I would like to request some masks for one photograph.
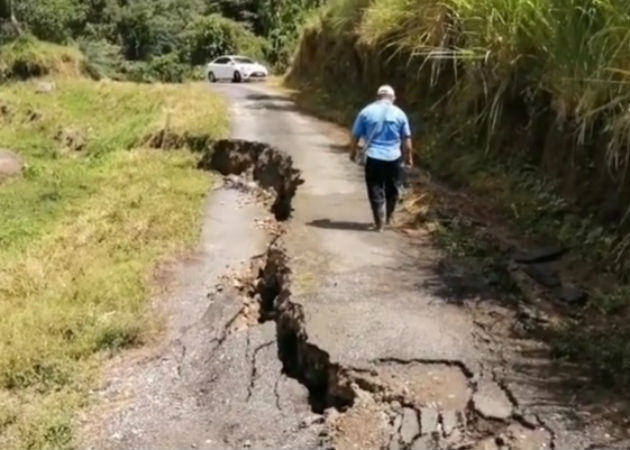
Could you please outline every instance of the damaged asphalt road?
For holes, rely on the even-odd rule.
[[[105,385],[96,395],[96,405],[85,420],[83,448],[188,448],[489,449],[564,449],[627,448],[628,440],[577,392],[562,388],[564,375],[552,369],[540,344],[512,333],[516,314],[500,302],[451,302],[436,288],[442,281],[435,272],[441,253],[420,237],[414,241],[393,232],[378,234],[365,231],[370,219],[361,173],[335,148],[347,138],[339,129],[298,113],[288,99],[248,85],[216,85],[232,104],[233,138],[270,145],[224,142],[218,153],[208,153],[200,166],[246,178],[231,178],[208,199],[201,244],[196,255],[169,268],[169,289],[159,304],[169,324],[161,344],[113,360]],[[274,189],[266,200],[246,177],[257,180],[261,187]],[[271,229],[259,226],[261,222],[280,221]]]

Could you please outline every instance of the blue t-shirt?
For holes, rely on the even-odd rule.
[[[410,128],[408,119],[405,113],[399,108],[388,101],[384,100],[378,100],[367,106],[360,112],[355,121],[352,131],[353,135],[358,139],[362,138],[368,145],[366,152],[366,156],[371,158],[388,161],[392,161],[401,157],[401,141],[411,136]]]

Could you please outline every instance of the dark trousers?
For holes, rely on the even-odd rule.
[[[384,221],[388,222],[392,216],[399,198],[399,191],[402,178],[402,161],[400,158],[394,161],[386,161],[370,158],[368,157],[365,164],[365,176],[368,196],[374,217],[375,224],[380,227]]]

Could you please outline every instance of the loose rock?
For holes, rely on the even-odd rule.
[[[0,149],[0,183],[12,177],[19,176],[22,172],[23,166],[23,162],[19,155],[12,151],[7,149]]]
[[[420,412],[421,424],[421,433],[424,435],[429,434],[435,432],[438,428],[438,422],[439,418],[438,411],[432,408],[421,408]]]
[[[513,406],[506,394],[496,383],[488,381],[481,381],[477,390],[472,398],[475,410],[482,416],[488,419],[505,420],[512,416]]]
[[[448,437],[453,431],[457,425],[457,416],[455,411],[450,410],[448,411],[444,411],[441,415],[442,419],[442,423],[443,433],[445,437]]]
[[[575,286],[571,285],[566,285],[554,290],[554,295],[560,300],[570,305],[579,305],[583,304],[587,299],[587,295],[585,291]]]
[[[37,82],[36,88],[37,89],[35,89],[37,93],[45,93],[45,94],[54,92],[56,89],[56,84],[53,82],[48,82],[42,81],[38,83]]]
[[[551,288],[557,287],[561,284],[558,276],[557,271],[554,266],[550,263],[538,263],[536,264],[527,265],[523,270],[533,279],[540,284],[546,287]]]
[[[437,448],[436,443],[432,436],[428,435],[420,437],[414,441],[411,447],[411,450],[433,450]]]
[[[418,417],[416,412],[414,409],[405,407],[407,408],[403,408],[402,422],[400,430],[400,434],[402,442],[406,444],[413,442],[414,438],[420,434],[420,426],[418,422]]]

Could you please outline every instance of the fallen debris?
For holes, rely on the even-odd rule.
[[[22,172],[24,165],[22,158],[16,153],[8,149],[0,149],[0,183],[10,178],[19,176]]]
[[[300,172],[293,168],[292,158],[275,148],[263,143],[240,140],[219,140],[208,143],[203,156],[199,164],[199,168],[216,170],[224,175],[250,173],[252,178],[263,188],[272,191],[274,195],[274,200],[271,209],[277,220],[282,221],[287,220],[290,216],[292,211],[291,202],[296,192],[298,186],[304,182],[300,176]]]
[[[498,420],[507,420],[512,416],[513,410],[513,406],[507,395],[496,382],[482,380],[478,385],[472,399],[475,411],[479,413],[484,418]]]
[[[418,420],[418,416],[417,411],[413,409],[408,407],[403,408],[402,419],[400,430],[400,435],[401,439],[404,444],[411,444],[416,437],[420,434],[420,425]]]

